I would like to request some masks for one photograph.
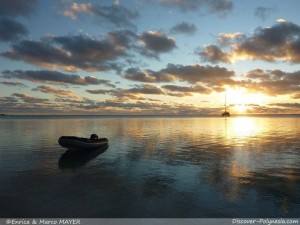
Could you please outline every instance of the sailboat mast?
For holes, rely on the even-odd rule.
[[[226,113],[226,91],[225,93],[225,102],[224,109]]]
[[[224,111],[221,115],[224,117],[230,117],[230,113],[226,111],[227,107],[227,95],[226,97],[227,93],[225,91],[225,98]]]

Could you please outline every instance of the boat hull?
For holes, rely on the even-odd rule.
[[[81,150],[85,149],[88,150],[95,149],[108,145],[108,139],[104,138],[96,139],[97,140],[92,140],[84,138],[81,138],[69,136],[63,136],[59,138],[58,143],[63,147],[67,148],[71,150]]]
[[[222,115],[221,113],[222,117],[230,117],[230,113],[225,111],[224,113],[223,111]]]

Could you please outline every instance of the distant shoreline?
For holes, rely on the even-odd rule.
[[[53,118],[60,117],[66,118],[69,117],[73,118],[78,117],[88,117],[119,118],[170,118],[198,118],[196,117],[203,118],[222,118],[221,115],[150,115],[99,115],[86,115],[82,114],[74,115],[63,115],[65,114],[57,115],[49,115],[37,114],[39,115],[31,114],[9,114],[11,115],[4,114],[0,114],[0,116],[11,117],[35,117],[40,118],[45,117],[49,117]],[[231,115],[231,117],[300,117],[300,114],[233,114],[235,115]]]

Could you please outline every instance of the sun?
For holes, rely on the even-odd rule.
[[[237,104],[239,105],[234,105],[234,109],[238,112],[240,113],[244,113],[248,110],[246,109],[252,108],[243,104]]]
[[[246,89],[244,88],[236,88],[226,87],[227,105],[228,105],[232,108],[231,109],[239,113],[245,113],[249,110],[253,108],[254,105],[258,105],[261,106],[266,105],[265,96],[260,94],[258,94],[248,93]]]

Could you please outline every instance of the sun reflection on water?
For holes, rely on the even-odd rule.
[[[129,206],[125,216],[140,217],[173,216],[192,217],[210,216],[206,213],[211,209],[219,216],[262,216],[261,212],[274,217],[274,208],[279,216],[295,216],[299,210],[300,164],[299,152],[300,118],[236,117],[227,118],[214,117],[184,118],[119,118],[105,119],[101,118],[62,120],[33,120],[31,124],[26,121],[16,121],[0,127],[13,127],[7,136],[7,130],[0,132],[5,139],[1,152],[3,156],[0,165],[1,171],[12,171],[1,176],[3,180],[10,180],[9,185],[0,185],[0,192],[19,193],[18,197],[25,202],[27,198],[36,199],[35,193],[45,193],[42,197],[43,202],[49,202],[58,197],[66,203],[84,201],[87,192],[95,198],[77,215],[86,216],[94,211],[103,217],[111,216],[109,209],[117,216],[122,217],[125,206],[132,205],[132,201],[139,206],[137,210],[131,210]],[[91,128],[95,133],[104,135],[109,138],[110,148],[101,155],[91,155],[85,159],[80,156],[66,160],[61,156],[65,151],[57,145],[57,137],[66,134],[83,135],[91,133]],[[60,196],[66,188],[79,192],[76,198],[72,195]],[[24,177],[27,183],[32,183],[38,188],[34,193],[24,187]],[[21,135],[26,128],[31,135],[30,140]],[[56,216],[51,204],[44,207]],[[66,205],[58,205],[58,210],[64,210]],[[51,184],[55,184],[56,193],[52,191]],[[155,211],[149,211],[148,205],[152,205]],[[20,136],[20,140],[15,142],[15,135]],[[17,169],[24,172],[12,173]],[[33,206],[32,211],[39,210]],[[97,206],[106,205],[103,209]],[[73,181],[76,177],[76,187]]]
[[[245,117],[241,117],[239,118],[235,118],[232,122],[232,129],[233,135],[238,136],[242,136],[247,137],[256,135],[259,131],[259,128],[256,122],[258,122],[253,118]]]

